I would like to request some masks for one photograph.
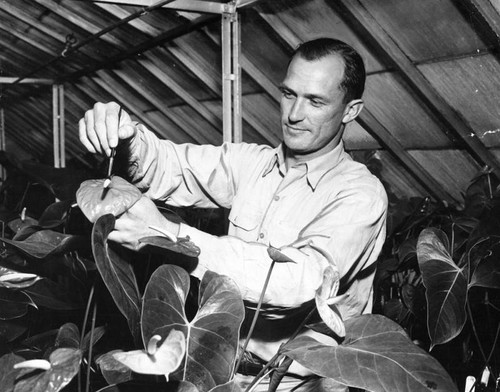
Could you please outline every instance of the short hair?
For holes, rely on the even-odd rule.
[[[358,52],[352,47],[344,42],[333,38],[319,38],[300,44],[295,50],[291,59],[298,57],[308,61],[313,61],[321,59],[327,56],[336,54],[342,57],[344,64],[344,76],[340,86],[341,90],[345,93],[344,102],[347,103],[352,100],[361,98],[364,90],[366,75],[364,63],[362,58]]]

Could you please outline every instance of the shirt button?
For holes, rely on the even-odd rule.
[[[263,239],[265,236],[265,234],[264,233],[260,233],[259,236],[259,238]]]
[[[281,198],[280,197],[279,195],[275,195],[274,198],[275,201],[277,201]]]

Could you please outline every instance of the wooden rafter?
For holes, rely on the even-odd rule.
[[[452,130],[459,136],[464,144],[477,161],[492,168],[495,174],[500,178],[500,164],[494,156],[477,137],[469,137],[475,134],[465,121],[444,99],[431,85],[425,77],[374,18],[362,5],[358,0],[339,0],[326,2],[336,10],[341,13],[354,30],[358,32],[360,37],[365,40],[371,45],[376,45],[379,52],[384,54],[386,58],[398,71],[412,89],[422,100],[434,114],[437,119],[448,129]]]
[[[206,132],[206,129],[195,129],[183,116],[172,110],[164,103],[162,98],[157,96],[152,90],[142,83],[139,79],[134,77],[134,75],[138,70],[130,71],[130,69],[133,65],[127,61],[122,64],[123,69],[116,70],[115,73],[122,79],[147,101],[158,111],[171,120],[187,137],[191,137],[198,142],[203,143],[209,143],[212,135],[210,132]],[[134,64],[134,69],[137,69],[138,65]],[[142,60],[140,65],[144,66],[144,62]],[[139,71],[146,72],[145,69],[139,70]]]
[[[406,168],[424,187],[432,195],[439,200],[453,200],[453,197],[446,192],[442,187],[401,145],[367,108],[364,108],[359,116],[357,121],[389,151],[395,156],[397,160],[403,164]],[[269,14],[262,13],[261,16],[274,30],[280,37],[285,42],[292,48],[295,48],[301,41],[291,29],[283,23],[280,19]],[[273,89],[267,92],[277,101],[280,95]]]
[[[469,15],[477,16],[480,20],[479,27],[484,29],[484,35],[491,36],[490,40],[498,47],[500,44],[500,4],[496,0],[497,5],[495,8],[491,0],[454,0],[464,7],[468,11]],[[487,28],[490,31],[486,31]]]

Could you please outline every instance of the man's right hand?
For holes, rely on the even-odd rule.
[[[108,157],[111,153],[111,148],[115,148],[121,140],[129,139],[135,136],[136,130],[134,124],[131,120],[129,114],[122,110],[119,118],[120,105],[114,102],[104,103],[97,102],[92,109],[88,110],[79,122],[79,137],[81,142],[89,152],[104,154]]]

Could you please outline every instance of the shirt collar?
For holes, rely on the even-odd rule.
[[[314,191],[323,176],[329,171],[335,168],[341,162],[344,152],[344,144],[342,139],[339,144],[331,151],[326,154],[304,163],[306,166],[308,183]],[[272,171],[276,165],[281,174],[286,174],[285,157],[285,146],[281,143],[276,149],[267,167],[262,176],[264,177]]]

